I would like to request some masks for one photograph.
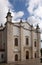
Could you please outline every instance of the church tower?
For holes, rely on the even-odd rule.
[[[7,22],[12,22],[12,18],[11,14],[10,9],[9,10],[6,17]]]
[[[7,33],[6,31],[7,41],[7,48],[6,46],[7,52],[7,62],[9,62],[14,61],[13,52],[13,40],[14,42],[13,33],[13,29],[12,18],[10,10],[9,10],[6,17],[6,29]]]

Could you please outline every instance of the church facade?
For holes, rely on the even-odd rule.
[[[7,63],[11,62],[20,61],[24,61],[29,59],[33,59],[40,58],[40,29],[38,25],[35,27],[37,28],[35,28],[27,22],[23,22],[21,19],[20,22],[18,22],[12,23],[12,18],[10,10],[7,14],[6,18],[6,22],[4,28],[1,24],[0,29],[0,62],[9,62]]]

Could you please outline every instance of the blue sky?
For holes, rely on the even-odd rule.
[[[33,0],[9,0],[10,4],[12,5],[12,10],[15,10],[13,12],[18,13],[19,11],[23,12],[24,14],[23,16],[20,16],[20,20],[22,18],[22,19],[26,19],[29,20],[30,23],[34,24],[34,23],[37,24],[40,23],[42,21],[42,12],[41,12],[42,11],[42,5],[41,4],[42,4],[42,0],[35,0],[34,2]],[[17,19],[19,19],[19,17],[17,17],[15,20]],[[40,11],[41,13],[39,13]],[[34,20],[36,20],[34,21]],[[31,22],[31,21],[33,21]],[[38,20],[39,20],[39,21]],[[38,22],[37,22],[38,21]],[[41,26],[41,25],[40,25]]]
[[[35,27],[38,23],[39,25],[42,33],[42,0],[0,0],[0,6],[1,4],[0,9],[0,24],[3,23],[4,24],[6,20],[5,17],[7,14],[9,8],[11,12],[13,17],[13,22],[21,21],[19,20],[22,19],[23,21],[27,19],[27,20],[29,23],[34,25]]]
[[[29,21],[29,23],[34,25],[35,27],[38,23],[41,31],[42,33],[42,0],[0,0],[0,6],[1,4],[0,9],[0,25],[2,23],[3,25],[6,21],[6,18],[5,18],[7,14],[9,8],[11,12],[13,17],[12,21],[15,22],[21,21],[19,20],[22,19],[24,21],[26,18],[28,23]],[[41,33],[41,37],[42,39],[42,35]]]
[[[42,0],[35,0],[35,1],[34,0],[9,0],[10,3],[12,4],[13,7],[12,10],[14,10],[14,12],[19,12],[20,11],[24,13],[24,15],[22,17],[20,17],[21,19],[28,19],[30,21],[30,23],[35,25],[39,24],[39,26],[41,27],[41,31],[42,31],[42,24],[41,23],[42,23],[42,12],[41,11],[42,11]],[[17,17],[17,19],[19,18]],[[40,10],[38,11],[38,10]],[[33,1],[34,1],[34,2]],[[41,13],[40,12],[41,12]],[[31,21],[32,21],[32,22]],[[42,38],[42,37],[41,37]]]
[[[8,11],[8,9],[10,9],[13,17],[13,21],[19,21],[20,19],[24,19],[22,20],[27,19],[27,21],[31,24],[37,25],[39,23],[40,28],[42,28],[42,24],[41,26],[42,20],[42,0],[0,0],[0,6],[1,4],[0,9],[0,16],[1,14],[0,19],[1,22],[0,23],[3,22],[1,23],[5,23],[5,17]]]
[[[12,8],[15,12],[22,11],[25,13],[23,17],[20,18],[24,19],[27,19],[28,17],[29,16],[30,16],[29,12],[27,10],[26,2],[28,1],[24,0],[10,0],[8,1],[12,4],[13,8]]]

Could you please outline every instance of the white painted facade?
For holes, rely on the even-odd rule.
[[[17,61],[25,61],[25,60],[30,59],[32,60],[32,59],[40,58],[40,29],[39,26],[37,25],[37,27],[35,28],[27,22],[23,22],[23,21],[17,22],[17,23],[13,23],[11,21],[12,20],[12,17],[10,12],[7,13],[7,16],[6,16],[7,22],[5,23],[5,27],[3,27],[3,29],[0,31],[0,35],[1,35],[1,32],[4,32],[2,33],[2,48],[6,50],[4,52],[0,52],[0,59],[1,59],[0,62],[1,62],[1,60],[5,60],[7,62],[10,63],[10,62],[15,62],[17,60]],[[15,40],[16,38],[18,39],[18,45],[17,46],[15,46]],[[1,53],[4,53],[5,58],[1,59]],[[28,45],[26,45],[26,38],[28,38]],[[26,51],[29,53],[27,54],[27,58],[26,58]],[[5,43],[5,47],[3,47],[3,43]],[[15,58],[15,55],[17,56],[18,55],[18,57],[17,57],[18,59]],[[36,41],[36,47],[35,47],[35,41]],[[31,59],[31,58],[33,58]],[[11,19],[10,18],[11,18]],[[1,38],[1,37],[0,38]],[[0,43],[1,44],[1,43]],[[35,54],[36,53],[36,54]]]

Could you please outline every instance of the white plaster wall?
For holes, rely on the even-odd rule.
[[[20,32],[20,29],[18,27],[14,26],[13,29],[13,35],[19,36]]]
[[[26,45],[26,35],[29,39],[29,46],[31,46],[31,32],[27,30],[23,30],[24,40],[24,42],[25,40],[24,45]]]
[[[33,38],[36,39],[37,39],[37,33],[35,32],[33,32]]]
[[[20,44],[21,46],[20,41],[20,28],[19,28],[15,26],[13,26],[13,33],[14,43],[13,41],[14,45],[13,43],[14,49],[13,47],[14,57],[14,62],[15,60],[15,54],[18,54],[18,62],[20,59]],[[18,46],[15,46],[15,38],[18,38]]]
[[[8,63],[13,62],[14,62],[14,58],[13,49],[14,48],[13,45],[13,40],[14,42],[13,35],[13,25],[9,23],[7,23],[7,61]]]
[[[30,25],[25,22],[20,24],[22,25],[20,26],[24,26],[24,28],[29,29],[31,29]]]
[[[29,50],[31,56],[31,49],[30,51],[31,45],[31,31],[30,31],[29,32],[30,29],[30,27],[27,23],[24,24],[20,24],[25,27],[23,28],[21,28],[21,61],[26,60],[25,55],[26,52],[25,51],[26,49]],[[29,37],[29,45],[27,47],[26,44],[26,36]],[[32,56],[28,57],[31,58],[31,57]],[[28,30],[25,30],[28,29]],[[24,28],[25,28],[25,29],[24,29]]]

